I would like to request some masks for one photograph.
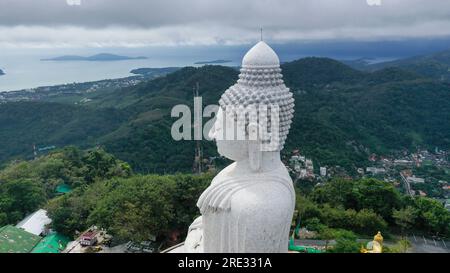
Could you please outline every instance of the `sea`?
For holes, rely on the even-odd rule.
[[[242,58],[251,45],[240,45],[238,46],[177,46],[130,48],[46,48],[40,49],[16,48],[0,49],[0,68],[6,75],[0,76],[0,92],[20,90],[46,86],[93,81],[126,77],[132,75],[129,71],[139,68],[150,68],[196,66],[196,62],[219,60],[227,60],[231,62],[219,64],[230,66],[239,66]],[[336,52],[327,52],[329,48],[322,45],[321,49],[314,45],[302,46],[295,45],[283,46],[274,45],[274,48],[279,55],[282,62],[286,62],[309,56],[315,56],[328,57],[340,60],[346,60],[370,57],[372,61],[384,61],[396,59],[392,56],[378,56],[364,52],[353,54],[354,50],[340,50]],[[100,53],[107,53],[132,57],[144,56],[148,59],[113,61],[41,61],[41,59],[51,58],[68,55],[91,56]]]
[[[184,54],[175,50],[151,50],[109,49],[101,48],[103,49],[84,49],[62,50],[36,49],[0,50],[0,68],[5,74],[0,77],[0,92],[28,89],[43,86],[49,86],[69,83],[94,81],[108,79],[120,78],[134,75],[129,72],[134,69],[141,68],[173,67],[196,66],[194,62],[224,59],[232,61],[221,65],[239,66],[238,57],[239,53],[234,56],[225,52],[220,53],[200,54],[187,49]],[[100,53],[108,53],[131,57],[144,56],[148,59],[112,61],[41,61],[41,59],[50,58],[67,55],[91,56]]]

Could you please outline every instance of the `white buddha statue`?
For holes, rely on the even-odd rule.
[[[216,140],[219,153],[235,162],[224,169],[214,178],[210,185],[201,195],[197,204],[202,215],[193,222],[189,229],[188,235],[183,246],[171,252],[240,253],[275,253],[288,251],[289,232],[295,205],[295,193],[291,179],[286,168],[279,157],[290,127],[293,114],[293,95],[283,83],[278,55],[262,40],[252,48],[244,57],[238,82],[227,90],[222,96],[219,102],[220,106],[215,123],[210,132],[210,137]],[[254,106],[258,110],[249,114],[243,110]],[[245,138],[236,137],[240,128]],[[233,132],[233,138],[228,137],[229,132]]]

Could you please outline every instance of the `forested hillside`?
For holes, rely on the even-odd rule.
[[[128,117],[126,112],[106,108],[98,109],[82,107],[71,105],[53,103],[33,102],[16,102],[12,103],[0,104],[0,137],[1,141],[0,152],[0,159],[3,163],[9,159],[18,158],[24,158],[28,159],[33,157],[33,144],[42,147],[53,145],[60,147],[73,144],[82,147],[92,147],[96,145],[98,138],[108,133],[117,129],[122,123],[127,121]]]
[[[339,165],[351,169],[365,165],[370,153],[386,154],[404,149],[414,149],[418,146],[446,149],[450,148],[450,85],[398,68],[388,68],[369,73],[355,70],[337,61],[325,58],[306,58],[282,65],[285,82],[295,95],[296,102],[294,123],[287,141],[286,151],[297,148],[320,165]],[[199,83],[199,93],[203,98],[203,105],[215,104],[222,93],[237,80],[238,70],[221,66],[204,66],[199,68],[187,67],[165,76],[130,87],[89,96],[92,100],[84,106],[39,102],[6,103],[0,106],[0,135],[5,145],[0,146],[0,161],[5,162],[12,158],[31,157],[33,143],[40,146],[53,145],[60,147],[73,144],[83,147],[100,145],[120,159],[127,161],[139,172],[191,172],[194,155],[195,143],[191,141],[174,142],[170,135],[170,127],[176,119],[170,117],[170,109],[177,104],[193,105],[193,88]],[[205,157],[217,155],[213,144],[204,141]]]

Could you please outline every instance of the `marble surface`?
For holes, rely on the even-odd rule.
[[[279,253],[288,252],[289,232],[295,205],[295,192],[292,181],[286,168],[281,160],[280,155],[292,121],[294,101],[292,94],[284,84],[282,79],[278,56],[265,42],[259,42],[244,57],[240,76],[238,82],[227,90],[221,98],[216,121],[210,133],[210,137],[215,140],[220,154],[234,161],[214,178],[210,185],[202,194],[197,203],[201,216],[191,224],[184,244],[168,252],[172,253],[188,252],[207,253]],[[279,127],[270,131],[276,136],[269,140],[274,142],[270,149],[263,149],[263,142],[268,140],[260,135],[254,139],[230,139],[218,137],[224,135],[224,130],[228,130],[233,126],[233,122],[242,117],[238,124],[244,124],[246,135],[259,130],[264,124],[249,122],[246,117],[236,112],[244,106],[261,104],[278,105],[277,113],[269,112],[271,122],[279,117]],[[233,111],[227,111],[228,106],[239,106]]]

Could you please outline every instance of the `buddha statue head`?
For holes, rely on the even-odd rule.
[[[380,231],[378,231],[378,233],[374,236],[374,240],[372,241],[375,241],[379,243],[381,246],[383,243],[383,236],[382,236]]]
[[[217,113],[215,123],[210,132],[210,138],[215,139],[220,154],[234,161],[240,161],[249,159],[251,170],[257,172],[260,168],[262,158],[269,153],[278,153],[282,150],[290,128],[294,111],[294,102],[293,95],[283,82],[281,73],[280,62],[277,55],[265,42],[261,41],[257,44],[244,56],[238,82],[224,92],[219,102],[220,107]]]

